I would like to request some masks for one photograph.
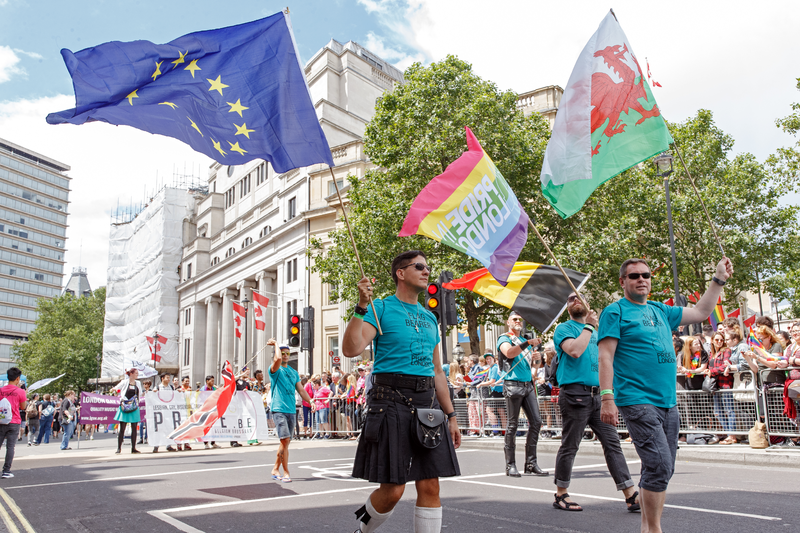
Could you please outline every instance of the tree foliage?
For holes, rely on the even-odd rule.
[[[27,342],[14,344],[13,355],[19,367],[28,377],[29,384],[41,379],[53,377],[66,373],[64,377],[39,391],[40,393],[62,391],[70,389],[78,392],[94,389],[88,386],[87,381],[97,376],[98,364],[97,358],[102,352],[102,344],[106,289],[102,286],[89,297],[77,297],[67,294],[51,300],[39,299],[37,309],[39,314],[35,328],[30,334]]]

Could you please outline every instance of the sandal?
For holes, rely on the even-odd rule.
[[[281,477],[281,482],[284,483],[290,483],[292,482],[291,478],[287,475],[282,478]]]
[[[628,506],[627,510],[630,512],[635,512],[640,510],[640,504],[636,500],[640,492],[636,491],[630,498],[626,498],[625,501]]]
[[[565,511],[575,511],[575,512],[583,510],[580,505],[574,502],[567,502],[566,498],[570,497],[568,493],[565,493],[561,496],[555,493],[555,500],[553,504],[554,508]],[[563,502],[564,506],[561,505]]]

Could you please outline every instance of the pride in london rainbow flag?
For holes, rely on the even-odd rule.
[[[766,351],[764,347],[762,342],[755,336],[751,329],[747,343],[752,351],[767,359],[771,360],[775,360],[780,359],[780,356],[777,356]]]
[[[398,236],[423,235],[456,249],[478,260],[500,284],[505,285],[517,259],[527,240],[528,217],[515,195],[495,165],[483,149],[471,130],[467,126],[466,131],[468,151],[448,166],[444,173],[437,176],[423,189],[414,201]]]
[[[719,324],[723,322],[726,318],[724,310],[722,304],[721,297],[720,297],[712,313],[709,317],[709,320],[713,328],[716,330]]]

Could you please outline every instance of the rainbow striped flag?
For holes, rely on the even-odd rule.
[[[716,331],[718,325],[724,321],[726,317],[722,304],[721,297],[720,297],[712,313],[709,317],[709,320],[712,326]]]
[[[771,353],[767,352],[762,343],[754,334],[751,329],[747,343],[752,351],[765,358],[772,360],[778,360],[782,358]]]
[[[469,128],[466,132],[468,151],[448,166],[444,173],[437,176],[423,189],[414,201],[406,217],[399,236],[422,235],[452,247],[476,259],[490,271],[499,284],[506,285],[509,275],[527,239],[528,217],[510,187]]]

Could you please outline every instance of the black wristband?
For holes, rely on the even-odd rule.
[[[452,412],[446,415],[446,416],[448,420],[452,418],[456,417],[456,412],[454,411]]]
[[[355,314],[362,315],[366,315],[368,311],[366,308],[361,307],[357,304],[355,307],[354,312]]]
[[[724,286],[726,283],[726,281],[721,280],[715,276],[713,276],[711,280],[721,286]]]

